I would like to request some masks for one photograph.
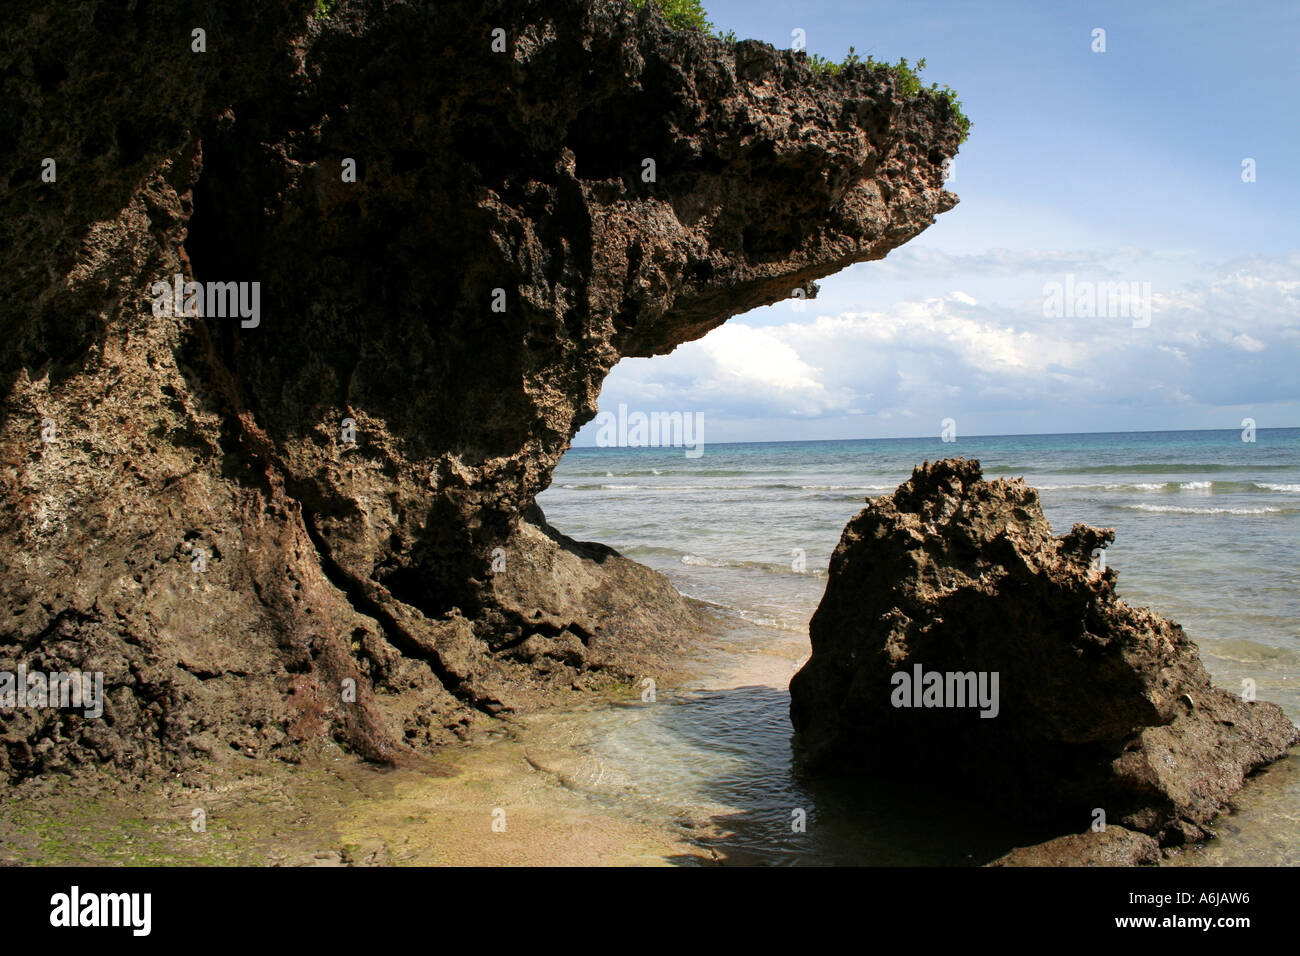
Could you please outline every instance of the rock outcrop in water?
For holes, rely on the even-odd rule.
[[[978,461],[955,459],[921,465],[893,495],[875,498],[849,523],[832,557],[827,590],[810,626],[813,653],[791,684],[791,717],[809,767],[888,772],[903,785],[941,786],[955,799],[990,799],[1004,813],[1033,814],[1076,834],[1100,822],[1120,825],[1168,844],[1197,839],[1251,771],[1282,756],[1300,734],[1279,708],[1214,689],[1194,644],[1178,625],[1146,609],[1129,607],[1115,595],[1116,571],[1104,565],[1104,551],[1115,533],[1078,524],[1066,535],[1053,537],[1035,490],[1019,479],[984,481]],[[1150,856],[1141,840],[1082,841],[1056,846],[1047,855],[1100,848],[1103,856]]]
[[[603,376],[623,357],[661,355],[747,309],[777,301],[854,262],[884,257],[956,203],[942,183],[962,132],[942,96],[904,96],[890,70],[813,74],[802,55],[670,29],[656,12],[606,0],[340,2],[329,19],[313,19],[314,0],[198,0],[160,5],[91,0],[16,13],[4,22],[0,334],[0,669],[102,671],[107,699],[102,719],[45,708],[0,710],[0,772],[11,779],[100,760],[135,768],[183,767],[196,756],[294,754],[300,742],[333,737],[374,760],[441,743],[483,714],[524,709],[603,674],[622,677],[662,665],[697,614],[661,577],[597,545],[580,545],[549,528],[533,503],[578,428],[593,417]],[[223,318],[210,295],[202,316],[175,310],[153,285],[176,278],[243,292],[246,312]]]
[[[1160,844],[1151,836],[1116,825],[1110,825],[1106,829],[1069,834],[1028,847],[1016,848],[987,865],[994,867],[1084,866],[1117,867],[1155,865],[1162,860]]]

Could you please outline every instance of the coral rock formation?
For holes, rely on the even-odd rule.
[[[328,19],[313,18],[311,0],[136,5],[94,0],[17,14],[4,23],[3,252],[0,354],[0,665],[103,671],[108,701],[99,721],[65,710],[0,712],[0,772],[11,779],[93,761],[169,769],[212,754],[292,754],[300,742],[333,737],[374,760],[440,743],[481,715],[523,709],[602,674],[629,676],[668,659],[697,613],[661,577],[598,546],[580,546],[548,528],[534,504],[577,429],[594,416],[602,378],[623,357],[663,354],[743,311],[780,300],[851,263],[883,257],[956,203],[942,184],[962,131],[943,97],[904,94],[891,71],[851,67],[834,76],[813,74],[802,54],[669,29],[657,12],[607,0],[340,1]],[[185,283],[258,283],[258,320],[154,311],[153,283],[179,275]],[[57,179],[42,178],[42,156],[56,160]]]
[[[1097,559],[1115,533],[1078,524],[1064,536],[1052,536],[1036,491],[1019,479],[984,481],[978,461],[954,459],[921,465],[892,495],[875,498],[848,524],[831,560],[828,587],[810,625],[813,654],[791,683],[791,717],[809,767],[886,768],[900,780],[933,783],[993,801],[1006,812],[1031,813],[1077,832],[1100,820],[1149,835],[1166,844],[1197,839],[1251,771],[1283,755],[1300,733],[1275,704],[1247,701],[1213,687],[1194,644],[1178,625],[1146,609],[1130,607],[1115,595],[1116,571]],[[997,702],[987,718],[970,705],[969,681],[945,679],[929,703],[923,698],[899,696],[903,673],[911,681],[919,664],[921,675],[997,674]]]

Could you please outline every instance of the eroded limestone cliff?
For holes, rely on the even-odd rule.
[[[889,70],[813,74],[802,55],[670,29],[654,11],[607,0],[341,2],[329,19],[312,18],[313,0],[190,0],[173,4],[88,2],[29,9],[1,24],[0,171],[4,172],[0,331],[0,668],[103,671],[107,701],[100,719],[67,708],[0,711],[0,771],[12,779],[100,760],[135,768],[175,767],[227,753],[292,756],[302,742],[334,737],[368,758],[385,760],[444,741],[481,715],[533,707],[553,693],[606,676],[635,676],[669,657],[695,626],[696,611],[660,577],[598,545],[580,545],[549,528],[533,503],[577,429],[593,417],[602,379],[621,357],[663,354],[742,311],[779,300],[852,263],[884,256],[956,203],[942,179],[962,133],[944,98],[903,95]],[[157,309],[156,281],[259,283],[255,320]]]

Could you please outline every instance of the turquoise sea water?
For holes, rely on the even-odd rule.
[[[1300,429],[1262,429],[1247,443],[1239,430],[975,437],[706,445],[698,459],[672,448],[573,448],[565,455],[540,503],[552,525],[579,540],[600,541],[666,574],[681,592],[711,603],[735,626],[729,652],[739,660],[773,646],[806,648],[807,624],[824,590],[827,561],[845,525],[868,497],[891,492],[921,461],[961,455],[980,459],[986,477],[1021,476],[1040,490],[1046,516],[1058,534],[1077,522],[1116,528],[1106,562],[1119,571],[1119,593],[1130,603],[1152,607],[1184,625],[1218,685],[1239,692],[1246,677],[1256,681],[1258,697],[1276,702],[1300,719]],[[914,857],[905,842],[889,848],[828,808],[838,798],[808,793],[789,773],[789,731],[782,691],[708,695],[707,681],[656,716],[620,717],[590,732],[587,744],[633,792],[661,807],[723,807],[734,812],[737,851],[767,860],[858,862],[959,861],[980,856],[979,838],[971,837],[969,848],[945,844]],[[1300,862],[1300,789],[1293,782],[1238,822],[1246,836],[1223,835],[1214,852],[1229,860],[1234,845],[1251,849],[1243,862]],[[782,835],[784,818],[807,802],[826,838]],[[659,749],[655,770],[640,772],[637,757],[652,745]]]

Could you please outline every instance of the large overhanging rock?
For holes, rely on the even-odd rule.
[[[1100,559],[1115,533],[1080,525],[1054,538],[1034,489],[1019,479],[985,482],[978,461],[955,459],[921,465],[892,495],[875,498],[849,523],[832,557],[827,590],[811,624],[812,657],[791,682],[791,715],[799,748],[811,769],[889,774],[902,785],[943,786],[953,799],[992,798],[1003,812],[1035,814],[1075,834],[1108,821],[1171,843],[1198,838],[1251,771],[1283,755],[1300,733],[1276,705],[1244,700],[1214,687],[1193,643],[1178,625],[1146,609],[1130,607],[1115,596],[1116,572]]]
[[[99,759],[139,767],[183,765],[192,755],[293,753],[299,742],[331,735],[376,760],[440,742],[479,714],[524,709],[596,672],[631,675],[665,659],[693,626],[693,610],[658,574],[548,530],[533,505],[577,429],[594,416],[602,379],[621,357],[663,354],[745,310],[777,301],[854,262],[883,257],[956,203],[942,183],[962,133],[946,99],[904,95],[890,70],[813,74],[804,55],[669,29],[656,11],[603,0],[412,2],[341,0],[328,20],[312,19],[313,0],[128,4],[47,5],[6,19],[0,227],[0,449],[0,667],[103,671],[107,701],[103,719],[39,708],[0,713],[0,772],[13,778]],[[152,284],[259,282],[257,316],[176,315]],[[43,156],[55,159],[56,181],[43,181]]]

